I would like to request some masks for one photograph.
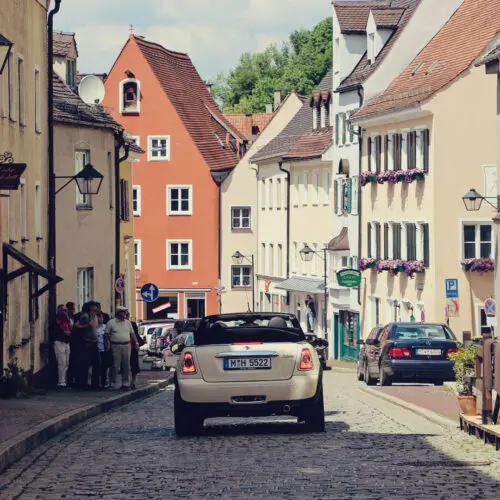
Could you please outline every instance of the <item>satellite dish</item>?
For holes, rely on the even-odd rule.
[[[92,105],[99,104],[103,101],[105,94],[105,88],[103,83],[101,79],[94,75],[86,75],[81,81],[78,89],[80,98],[86,103]]]

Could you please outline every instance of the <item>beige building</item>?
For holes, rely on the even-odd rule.
[[[484,300],[493,295],[494,244],[490,209],[485,203],[479,212],[467,212],[462,197],[473,186],[484,186],[485,193],[496,192],[496,113],[490,102],[496,98],[496,82],[470,63],[484,50],[489,39],[500,30],[500,0],[465,0],[454,15],[411,63],[386,90],[371,100],[353,116],[354,122],[362,127],[364,140],[362,186],[362,268],[366,268],[362,288],[362,330],[365,337],[373,326],[393,321],[448,322],[459,339],[465,330],[477,335],[488,326],[483,307]],[[445,280],[458,280],[458,298],[447,299]],[[453,281],[448,287],[452,294],[455,290]]]
[[[112,313],[115,307],[116,255],[116,241],[120,234],[116,234],[117,213],[121,220],[130,219],[130,208],[123,203],[128,202],[128,190],[120,192],[117,200],[115,192],[115,140],[121,133],[121,127],[100,106],[86,104],[67,84],[76,85],[76,45],[73,34],[55,33],[54,51],[57,55],[54,75],[55,171],[58,178],[57,190],[61,188],[68,179],[90,164],[104,176],[98,195],[81,195],[74,181],[59,192],[56,199],[57,272],[64,280],[58,286],[58,303],[75,302],[78,310],[89,300],[100,301],[105,312]],[[62,62],[67,53],[66,68]]]
[[[280,133],[287,125],[302,105],[302,100],[295,94],[291,94],[281,104],[277,102],[277,108],[272,119],[260,132],[245,155],[222,184],[222,211],[221,215],[222,235],[221,257],[222,261],[222,284],[225,288],[222,293],[222,312],[226,313],[253,310],[258,310],[262,301],[255,277],[258,262],[257,247],[258,231],[264,230],[274,234],[273,238],[277,237],[282,248],[286,246],[285,225],[280,222],[266,219],[267,214],[258,209],[257,201],[258,195],[258,180],[257,165],[252,163],[251,158]],[[280,205],[277,198],[274,214],[279,217],[285,212],[284,207],[286,181],[284,172],[276,172],[280,179],[276,181],[276,190],[280,186]],[[232,257],[236,252],[240,252],[244,257],[235,262]],[[284,277],[284,267],[282,263],[280,271],[275,274],[279,277]],[[234,117],[229,116],[229,119],[234,121]],[[282,233],[281,239],[276,235]],[[283,263],[283,252],[280,262]]]
[[[1,274],[6,293],[1,294],[0,368],[6,367],[8,362],[16,360],[19,367],[35,373],[43,368],[48,358],[48,349],[42,350],[46,355],[41,356],[41,344],[48,345],[46,293],[42,289],[52,277],[47,271],[46,226],[48,145],[47,128],[47,11],[49,2],[40,0],[26,0],[22,2],[3,2],[0,11],[0,34],[12,44],[8,60],[0,76],[0,164],[2,197],[0,201],[1,234],[3,257]],[[15,164],[26,164],[19,168]]]

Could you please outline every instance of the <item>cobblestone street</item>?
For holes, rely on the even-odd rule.
[[[208,420],[202,436],[190,439],[177,439],[173,430],[173,391],[171,387],[157,395],[89,421],[62,434],[23,458],[0,477],[0,499],[71,498],[89,497],[117,499],[132,498],[332,498],[386,499],[391,498],[498,498],[500,489],[500,453],[457,430],[448,431],[408,411],[361,392],[353,374],[330,371],[324,376],[327,420],[327,432],[323,434],[304,434],[300,426],[286,419],[246,420]]]

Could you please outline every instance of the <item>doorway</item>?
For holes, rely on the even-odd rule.
[[[201,318],[205,316],[206,303],[205,294],[196,294],[186,294],[186,305],[185,309],[186,313],[185,315],[187,319],[194,318]]]

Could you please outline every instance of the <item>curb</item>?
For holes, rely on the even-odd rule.
[[[433,423],[443,427],[448,430],[459,427],[459,422],[440,415],[434,412],[392,396],[383,393],[368,387],[359,387],[358,389],[368,394],[391,403],[395,405],[408,410],[424,418]]]
[[[10,439],[3,443],[0,449],[0,473],[34,449],[60,433],[86,420],[137,400],[142,399],[157,392],[171,384],[173,380],[173,374],[165,380],[161,382],[150,384],[143,388],[117,395],[98,403],[89,405],[64,413],[44,422],[25,432]]]

